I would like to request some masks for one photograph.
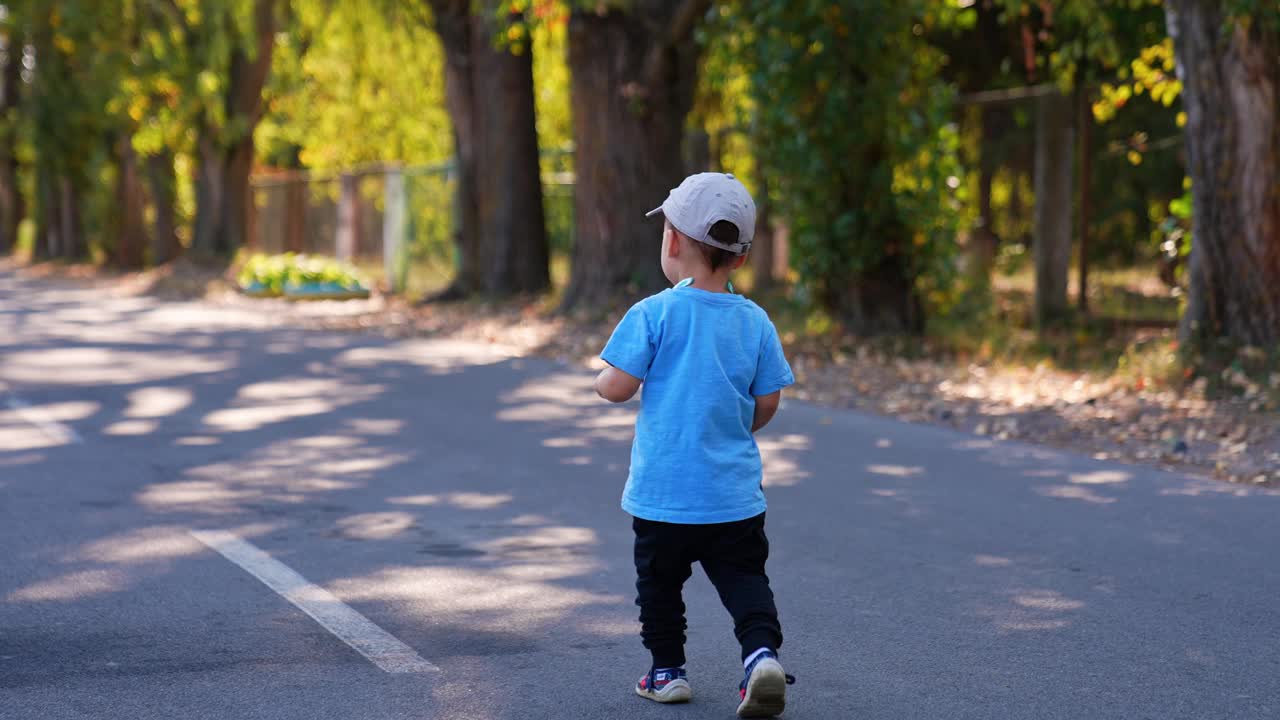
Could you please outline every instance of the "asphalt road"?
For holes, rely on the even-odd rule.
[[[630,692],[647,659],[637,639],[628,519],[617,507],[627,463],[633,406],[609,407],[590,393],[590,373],[481,345],[302,331],[278,323],[267,313],[117,296],[0,273],[0,719],[203,718],[677,719],[732,718],[740,671],[729,619],[700,572],[689,585],[691,705],[653,706]],[[831,720],[871,718],[1280,718],[1280,494],[1101,462],[1061,453],[789,401],[761,439],[767,458],[772,575],[785,629],[784,663],[798,678],[786,717]],[[191,533],[231,533],[290,575],[272,587]],[[383,637],[362,655],[283,595],[320,608],[349,607],[336,632]]]

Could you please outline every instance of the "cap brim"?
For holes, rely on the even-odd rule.
[[[660,206],[646,213],[644,217],[651,217],[660,213],[663,211],[663,208]]]

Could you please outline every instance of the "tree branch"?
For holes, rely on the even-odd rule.
[[[189,38],[192,34],[192,29],[183,10],[178,5],[176,0],[158,0],[157,5],[157,9],[163,14],[168,16],[171,20],[177,24],[184,38]]]
[[[641,79],[643,88],[651,92],[658,87],[668,69],[670,54],[670,50],[682,43],[688,42],[698,22],[710,8],[713,0],[683,0],[676,9],[658,41],[651,48],[646,58]]]

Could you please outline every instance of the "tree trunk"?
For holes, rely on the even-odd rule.
[[[431,0],[437,31],[445,50],[446,102],[454,130],[456,174],[454,240],[457,251],[456,274],[451,285],[439,298],[450,299],[477,293],[500,295],[544,291],[549,284],[549,246],[546,232],[535,119],[531,49],[518,53],[496,46],[493,39],[503,23],[495,19],[496,4],[485,1],[475,13],[469,0]]]
[[[757,211],[755,232],[750,257],[753,274],[752,293],[763,293],[772,290],[776,284],[776,254],[772,221],[772,204],[769,197],[768,186],[763,165],[757,165],[758,188],[755,199]]]
[[[177,233],[176,204],[176,177],[173,154],[165,150],[146,158],[146,172],[154,218],[152,230],[151,262],[157,265],[170,262],[181,254],[182,249]]]
[[[1175,42],[1178,76],[1183,86],[1189,171],[1192,179],[1193,231],[1188,302],[1179,333],[1185,343],[1200,344],[1223,338],[1237,344],[1264,347],[1280,345],[1280,45],[1275,30],[1260,18],[1247,25],[1229,19],[1221,4],[1210,0],[1170,0],[1165,4],[1168,29]]]
[[[979,155],[978,217],[976,226],[972,230],[969,251],[969,276],[984,286],[989,282],[999,244],[999,240],[995,232],[995,218],[992,201],[992,187],[1000,159],[999,145],[1002,141],[1007,129],[1008,113],[1004,109],[985,104],[979,111],[979,121],[981,125]]]
[[[445,51],[445,80],[446,104],[453,128],[455,155],[453,233],[456,250],[456,270],[450,287],[440,295],[440,299],[454,299],[478,292],[482,285],[481,276],[482,268],[478,253],[480,229],[478,214],[476,176],[476,107],[473,71],[471,17],[469,0],[432,0],[430,4],[434,15],[435,27]]]
[[[80,212],[80,193],[71,179],[47,167],[41,167],[37,180],[38,205],[39,209],[34,255],[38,259],[83,259],[87,254],[87,244],[83,234]]]
[[[120,268],[135,269],[143,267],[146,239],[142,186],[136,153],[133,146],[131,133],[123,132],[115,143],[117,170],[113,216],[114,245],[111,255],[112,262]]]
[[[1092,201],[1091,193],[1092,169],[1092,127],[1094,120],[1092,113],[1090,95],[1084,81],[1084,76],[1080,73],[1077,80],[1077,93],[1078,111],[1077,122],[1080,139],[1079,168],[1079,227],[1078,308],[1083,315],[1089,316],[1089,262]]]
[[[693,29],[704,14],[709,2],[654,0],[629,13],[615,5],[577,6],[570,16],[568,35],[575,142],[575,243],[570,283],[564,299],[564,307],[599,307],[623,294],[630,297],[660,289],[665,282],[658,259],[660,228],[656,221],[645,222],[644,213],[661,203],[684,176],[681,148],[685,119],[692,103],[697,71],[697,45],[692,38]]]
[[[1038,328],[1061,321],[1068,311],[1067,287],[1070,265],[1071,243],[1073,136],[1071,103],[1065,95],[1051,93],[1038,100],[1034,178],[1035,194],[1035,231],[1033,253],[1035,269],[1035,320]]]
[[[21,60],[16,35],[11,33],[4,55],[4,66],[0,76],[0,117],[3,121],[3,134],[0,138],[0,255],[11,253],[16,246],[19,227],[25,211],[22,194],[18,185],[19,163],[16,150],[17,137],[16,122],[21,90]]]
[[[207,120],[200,125],[196,190],[197,206],[191,249],[204,255],[227,256],[243,245],[247,236],[249,217],[249,180],[254,154],[253,134],[263,110],[262,91],[271,65],[276,27],[277,0],[254,0],[256,46],[251,52],[238,45],[230,49],[229,81],[224,98],[228,123],[244,123],[236,138],[225,144],[220,136],[227,132],[226,127],[212,124]]]
[[[878,265],[851,275],[849,281],[839,288],[827,288],[823,304],[832,309],[846,326],[864,336],[917,334],[924,330],[924,314],[920,299],[905,256],[891,249],[886,251]]]
[[[549,286],[549,256],[536,129],[531,48],[517,54],[508,48],[496,48],[491,40],[500,27],[500,22],[483,19],[494,15],[492,8],[483,10],[484,17],[473,17],[474,86],[478,143],[476,183],[480,258],[483,265],[482,290],[488,294],[539,293]]]

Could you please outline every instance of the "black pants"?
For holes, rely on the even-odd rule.
[[[684,647],[687,627],[682,591],[683,585],[691,575],[692,562],[700,562],[735,623],[735,634],[742,647],[743,658],[762,647],[778,650],[783,640],[773,596],[765,570],[769,543],[764,530],[765,514],[741,521],[703,525],[672,524],[634,518],[637,587],[643,645],[652,652],[654,668],[677,667],[685,663]]]

